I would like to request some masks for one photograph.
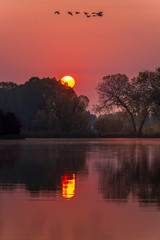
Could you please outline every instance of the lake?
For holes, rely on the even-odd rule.
[[[160,139],[28,139],[24,140],[0,140],[0,240],[73,240],[160,240]]]

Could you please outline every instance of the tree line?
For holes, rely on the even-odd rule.
[[[27,136],[48,137],[88,137],[92,136],[99,137],[106,137],[110,134],[126,134],[126,136],[140,136],[147,127],[151,129],[154,125],[157,132],[160,132],[159,122],[160,110],[160,67],[153,71],[148,71],[140,72],[137,77],[130,79],[124,74],[117,74],[104,76],[101,82],[98,84],[97,89],[99,100],[96,106],[94,106],[94,110],[98,117],[94,114],[91,114],[87,109],[89,103],[89,99],[83,95],[78,96],[72,88],[63,85],[54,78],[43,78],[33,77],[28,81],[21,85],[11,82],[0,82],[0,107],[1,111],[0,118],[0,135],[11,134],[19,134],[20,130]],[[10,119],[7,124],[6,118]],[[16,132],[10,129],[17,129]]]
[[[43,135],[45,136],[49,135],[54,137],[65,136],[79,136],[86,132],[90,130],[89,123],[89,118],[92,114],[87,113],[86,109],[89,103],[89,99],[83,95],[78,96],[72,88],[63,85],[58,81],[54,78],[46,78],[40,79],[37,77],[32,77],[30,80],[23,84],[18,85],[12,82],[0,82],[0,109],[6,112],[13,112],[21,122],[22,130],[30,134],[33,133],[39,133],[39,136]]]

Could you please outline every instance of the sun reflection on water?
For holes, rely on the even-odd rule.
[[[61,177],[62,191],[62,196],[67,199],[68,199],[72,198],[75,194],[75,174],[66,174]]]

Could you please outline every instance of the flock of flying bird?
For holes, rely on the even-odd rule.
[[[87,12],[83,12],[84,14],[87,18],[92,17],[96,17],[97,16],[102,17],[103,16],[103,12],[99,11],[101,12],[92,12],[91,14]],[[74,12],[69,11],[66,13],[72,16],[75,14],[77,15],[81,13],[82,12],[75,11],[77,12],[72,13]],[[60,11],[56,11],[53,13],[60,15]]]

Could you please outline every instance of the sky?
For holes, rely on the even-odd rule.
[[[53,0],[0,0],[0,81],[12,81],[19,84],[28,81],[31,77],[36,76],[41,78],[46,77],[54,77],[58,80],[65,75],[70,75],[74,77],[76,81],[74,89],[78,95],[83,94],[87,96],[90,100],[90,108],[97,102],[98,96],[96,90],[97,84],[101,81],[103,77],[109,74],[122,73],[126,74],[130,77],[136,76],[140,71],[149,70],[153,70],[160,66],[160,0]],[[104,17],[86,18],[84,14],[71,16],[66,13],[68,11],[84,11],[88,12],[103,11]],[[61,11],[60,16],[53,13],[57,10]]]

